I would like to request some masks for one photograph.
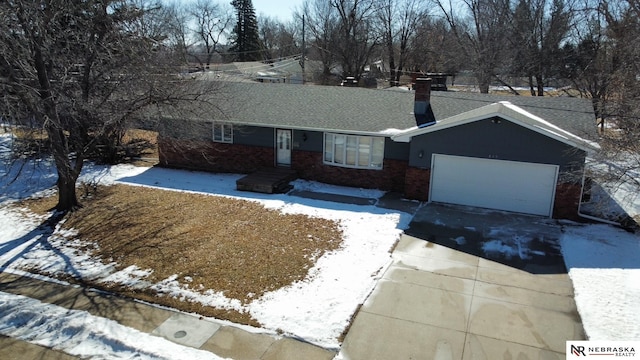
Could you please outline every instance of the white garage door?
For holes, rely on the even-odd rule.
[[[551,216],[552,212],[558,169],[557,165],[530,163],[434,154],[432,160],[430,191],[430,201],[464,205],[509,211],[539,215]]]

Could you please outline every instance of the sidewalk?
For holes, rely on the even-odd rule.
[[[19,340],[14,339],[0,335],[0,358],[6,360],[42,359],[43,360],[73,360],[77,358],[58,351]]]
[[[298,359],[323,360],[333,359],[335,353],[310,344],[293,339],[246,331],[242,329],[195,316],[158,307],[110,294],[81,287],[60,285],[6,273],[0,273],[0,291],[25,296],[69,309],[86,311],[94,315],[114,320],[123,325],[164,338],[179,344],[209,351],[220,357],[238,360],[249,359],[274,360]],[[67,360],[77,358],[60,352],[22,341],[0,336],[0,359],[54,359]]]

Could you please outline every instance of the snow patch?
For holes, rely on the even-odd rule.
[[[466,237],[460,236],[452,240],[457,243],[455,244],[462,245],[466,244],[466,242],[467,242],[465,238]]]
[[[634,341],[640,339],[640,309],[638,302],[640,295],[640,236],[607,225],[589,225],[581,227],[568,227],[561,238],[562,250],[567,267],[574,286],[576,305],[581,316],[587,337],[591,340],[607,340]]]
[[[510,259],[517,255],[518,255],[518,249],[503,243],[503,240],[491,240],[483,243],[482,248],[485,254],[489,255],[494,254],[502,254],[505,258]]]

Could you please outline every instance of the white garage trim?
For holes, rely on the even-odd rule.
[[[430,201],[457,204],[538,215],[551,216],[554,202],[559,166],[554,165],[479,158],[457,156],[438,154],[433,154],[432,159],[429,195]]]

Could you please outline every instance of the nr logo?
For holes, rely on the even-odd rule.
[[[585,349],[585,347],[583,346],[579,346],[571,345],[571,353],[576,356],[587,356],[584,351]]]

